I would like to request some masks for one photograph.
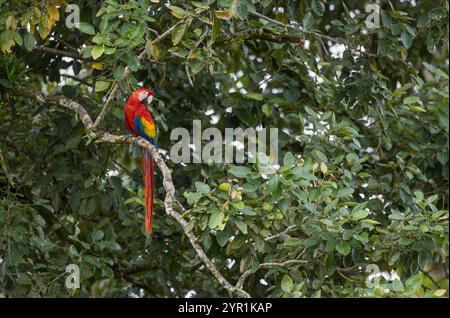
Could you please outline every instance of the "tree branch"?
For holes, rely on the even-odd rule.
[[[266,32],[263,28],[259,28],[255,29],[252,29],[237,33],[232,36],[226,34],[223,40],[216,41],[216,45],[220,45],[224,44],[228,42],[234,42],[242,40],[265,40],[269,42],[280,43],[290,43],[302,45],[304,42],[304,37],[302,36],[277,35]]]
[[[288,227],[283,231],[281,232],[265,238],[264,240],[267,241],[277,238],[285,234],[298,227],[296,225],[292,225]]]
[[[287,267],[292,265],[296,265],[305,264],[308,262],[304,260],[289,260],[284,262],[278,263],[273,262],[263,263],[258,266],[257,270],[278,267]],[[236,288],[242,290],[246,280],[250,275],[255,273],[254,269],[249,269],[243,273],[236,284]]]
[[[0,147],[0,165],[10,185],[13,187],[15,186],[12,176],[9,172],[6,162],[6,161],[4,158],[1,146]]]
[[[65,51],[48,47],[43,46],[39,46],[35,48],[34,49],[34,50],[61,56],[70,57],[76,59],[80,59],[80,60],[84,59],[81,55],[67,51]]]
[[[249,14],[272,23],[289,29],[301,31],[304,34],[312,35],[318,37],[321,41],[321,39],[325,39],[333,42],[340,43],[346,43],[345,39],[341,38],[333,37],[317,32],[305,29],[304,27],[300,25],[288,24],[281,22],[254,11],[250,12],[249,13]],[[369,57],[376,57],[378,56],[369,52],[359,52],[359,53]]]
[[[284,23],[271,18],[264,15],[255,11],[251,11],[253,12],[249,12],[249,14],[267,21],[280,26],[291,29],[301,31],[302,33],[312,35],[329,40],[335,42],[342,43],[343,41],[344,40],[340,39],[323,34],[316,32],[307,30],[301,26],[299,24],[298,26],[290,24],[286,24]]]
[[[69,74],[60,74],[61,77],[69,78],[80,83],[88,86],[93,87],[94,85],[90,83],[86,80],[82,78]]]
[[[173,208],[174,203],[180,204],[175,197],[175,188],[172,179],[171,172],[158,150],[145,140],[139,137],[133,137],[129,135],[114,135],[106,132],[93,130],[93,122],[89,114],[81,104],[62,96],[47,95],[31,87],[19,87],[18,91],[21,96],[33,97],[42,102],[50,103],[62,107],[66,108],[76,113],[85,127],[87,134],[90,138],[95,138],[108,143],[132,143],[150,152],[163,177],[163,185],[166,191],[166,194],[164,202],[166,214],[175,220],[182,228],[185,234],[188,238],[197,255],[220,284],[231,296],[235,296],[248,298],[251,297],[248,293],[241,289],[234,286],[226,280],[205,253],[193,233],[188,230],[188,222],[177,212]]]

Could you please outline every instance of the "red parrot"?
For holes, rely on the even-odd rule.
[[[124,105],[125,123],[126,129],[131,132],[133,136],[139,136],[150,142],[153,146],[157,147],[156,138],[156,128],[152,117],[148,109],[146,108],[145,103],[150,104],[153,100],[154,93],[148,89],[140,89],[133,92],[129,98],[128,102]],[[148,151],[141,149],[141,159],[143,175],[145,187],[145,226],[147,236],[151,235],[153,214],[154,194],[154,162],[152,156]]]

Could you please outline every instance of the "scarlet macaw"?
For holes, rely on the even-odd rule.
[[[156,128],[152,117],[148,109],[146,108],[145,103],[150,104],[153,100],[154,93],[148,89],[140,89],[133,92],[129,98],[128,102],[124,105],[125,123],[126,129],[131,132],[135,136],[139,136],[150,142],[153,146],[157,147],[156,138]],[[154,191],[154,162],[152,156],[148,151],[141,149],[141,159],[145,188],[145,225],[147,237],[150,235],[152,228]]]

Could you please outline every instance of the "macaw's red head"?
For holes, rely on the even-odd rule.
[[[139,105],[137,104],[148,104],[152,103],[154,94],[154,92],[148,89],[143,88],[133,92],[129,99],[129,103],[131,103],[137,106]]]

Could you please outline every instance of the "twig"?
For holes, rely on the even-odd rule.
[[[54,282],[58,280],[65,275],[67,274],[64,272],[58,276],[57,277],[46,284],[41,288],[40,289],[37,293],[38,295],[48,286]]]
[[[305,264],[308,262],[304,260],[289,260],[284,262],[278,263],[273,262],[263,263],[258,266],[257,270],[278,267],[287,267],[292,265],[296,265]],[[249,269],[242,274],[235,286],[238,289],[242,289],[245,282],[248,277],[249,276],[255,272],[253,269]]]
[[[73,46],[63,39],[61,38],[59,38],[56,40],[63,44],[69,49],[73,52],[77,54],[78,54],[78,50]]]
[[[355,282],[354,280],[348,277],[342,273],[342,271],[337,269],[336,271],[340,276],[346,280],[350,281],[351,282]]]
[[[10,185],[13,187],[15,186],[12,176],[9,172],[6,162],[6,161],[4,158],[1,146],[0,147],[0,164],[3,171]]]
[[[272,23],[283,27],[301,31],[302,33],[307,34],[313,35],[322,38],[324,38],[331,41],[341,43],[343,42],[343,40],[336,38],[323,34],[312,31],[306,30],[306,29],[302,27],[284,23],[271,18],[264,15],[255,11],[251,11],[250,14],[254,16],[262,19]]]
[[[281,232],[265,238],[264,240],[267,241],[277,238],[283,235],[296,228],[298,226],[294,225],[292,225],[288,227],[283,231]]]
[[[216,41],[216,45],[224,44],[227,42],[234,42],[242,40],[265,40],[270,42],[281,43],[285,43],[304,44],[304,36],[293,36],[277,34],[271,34],[267,32],[262,28],[255,28],[257,29],[252,29],[234,34],[232,37],[225,33],[225,38],[222,40]]]
[[[430,281],[434,284],[437,289],[440,289],[441,287],[431,276],[429,273],[421,269],[420,270],[426,277],[430,279]]]
[[[34,49],[34,50],[52,54],[61,56],[70,57],[76,59],[84,59],[81,55],[74,53],[57,49],[52,48],[43,46],[39,46],[35,48]]]
[[[392,11],[396,11],[391,1],[390,0],[388,1],[390,6],[392,10]]]
[[[188,80],[189,83],[191,87],[195,87],[194,86],[189,70],[189,69],[187,64],[185,64],[185,70]]]
[[[78,77],[70,74],[60,74],[60,76],[72,79],[78,82],[88,86],[93,87],[93,84],[90,83],[84,79]]]

